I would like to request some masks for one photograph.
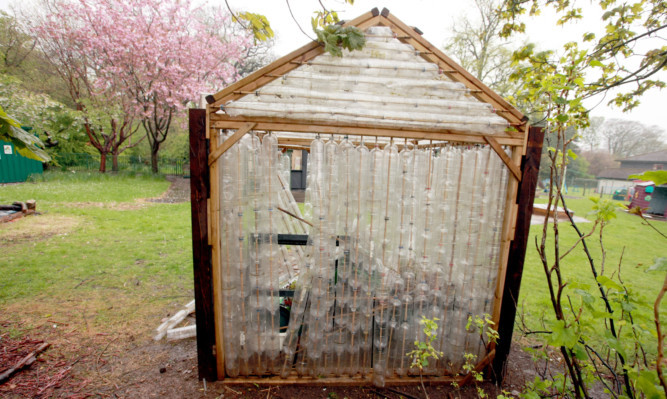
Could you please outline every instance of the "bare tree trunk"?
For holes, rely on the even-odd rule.
[[[151,146],[151,168],[152,172],[157,174],[159,172],[158,163],[159,144]]]
[[[118,172],[119,170],[118,159],[118,155],[120,155],[116,152],[113,152],[112,155],[112,171],[114,172]]]
[[[106,163],[107,153],[103,152],[101,152],[100,155],[101,156],[100,163],[100,167],[99,171],[102,173],[105,173],[106,171]]]

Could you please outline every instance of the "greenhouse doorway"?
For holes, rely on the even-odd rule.
[[[290,179],[290,188],[297,202],[303,202],[305,194],[307,170],[308,152],[304,150],[299,150],[295,149],[290,151],[291,164]]]

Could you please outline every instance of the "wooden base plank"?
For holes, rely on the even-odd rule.
[[[321,378],[307,377],[298,377],[294,371],[288,378],[282,378],[278,376],[262,377],[247,377],[231,378],[227,377],[223,382],[226,385],[296,385],[321,386],[357,386],[372,385],[372,376],[364,377],[359,376],[353,377],[325,377]],[[419,376],[412,376],[410,377],[386,377],[385,380],[386,385],[398,386],[401,385],[415,385],[420,384]],[[458,376],[446,376],[440,377],[428,376],[424,376],[424,384],[428,385],[457,383],[464,377]]]

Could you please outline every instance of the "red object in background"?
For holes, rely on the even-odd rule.
[[[641,209],[650,208],[650,203],[645,199],[648,195],[650,201],[650,193],[646,192],[647,187],[655,187],[654,182],[638,182],[635,186],[635,193],[631,201],[629,208],[631,209],[637,207]]]

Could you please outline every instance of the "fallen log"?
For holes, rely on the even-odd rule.
[[[48,343],[42,343],[37,349],[29,354],[23,358],[12,367],[0,375],[0,384],[4,383],[7,380],[16,372],[20,370],[25,367],[29,367],[33,363],[36,361],[36,356],[48,348],[51,345]]]
[[[19,211],[4,216],[0,216],[0,223],[9,222],[16,219],[29,215],[32,215],[36,213],[34,209],[29,209],[23,212]]]

